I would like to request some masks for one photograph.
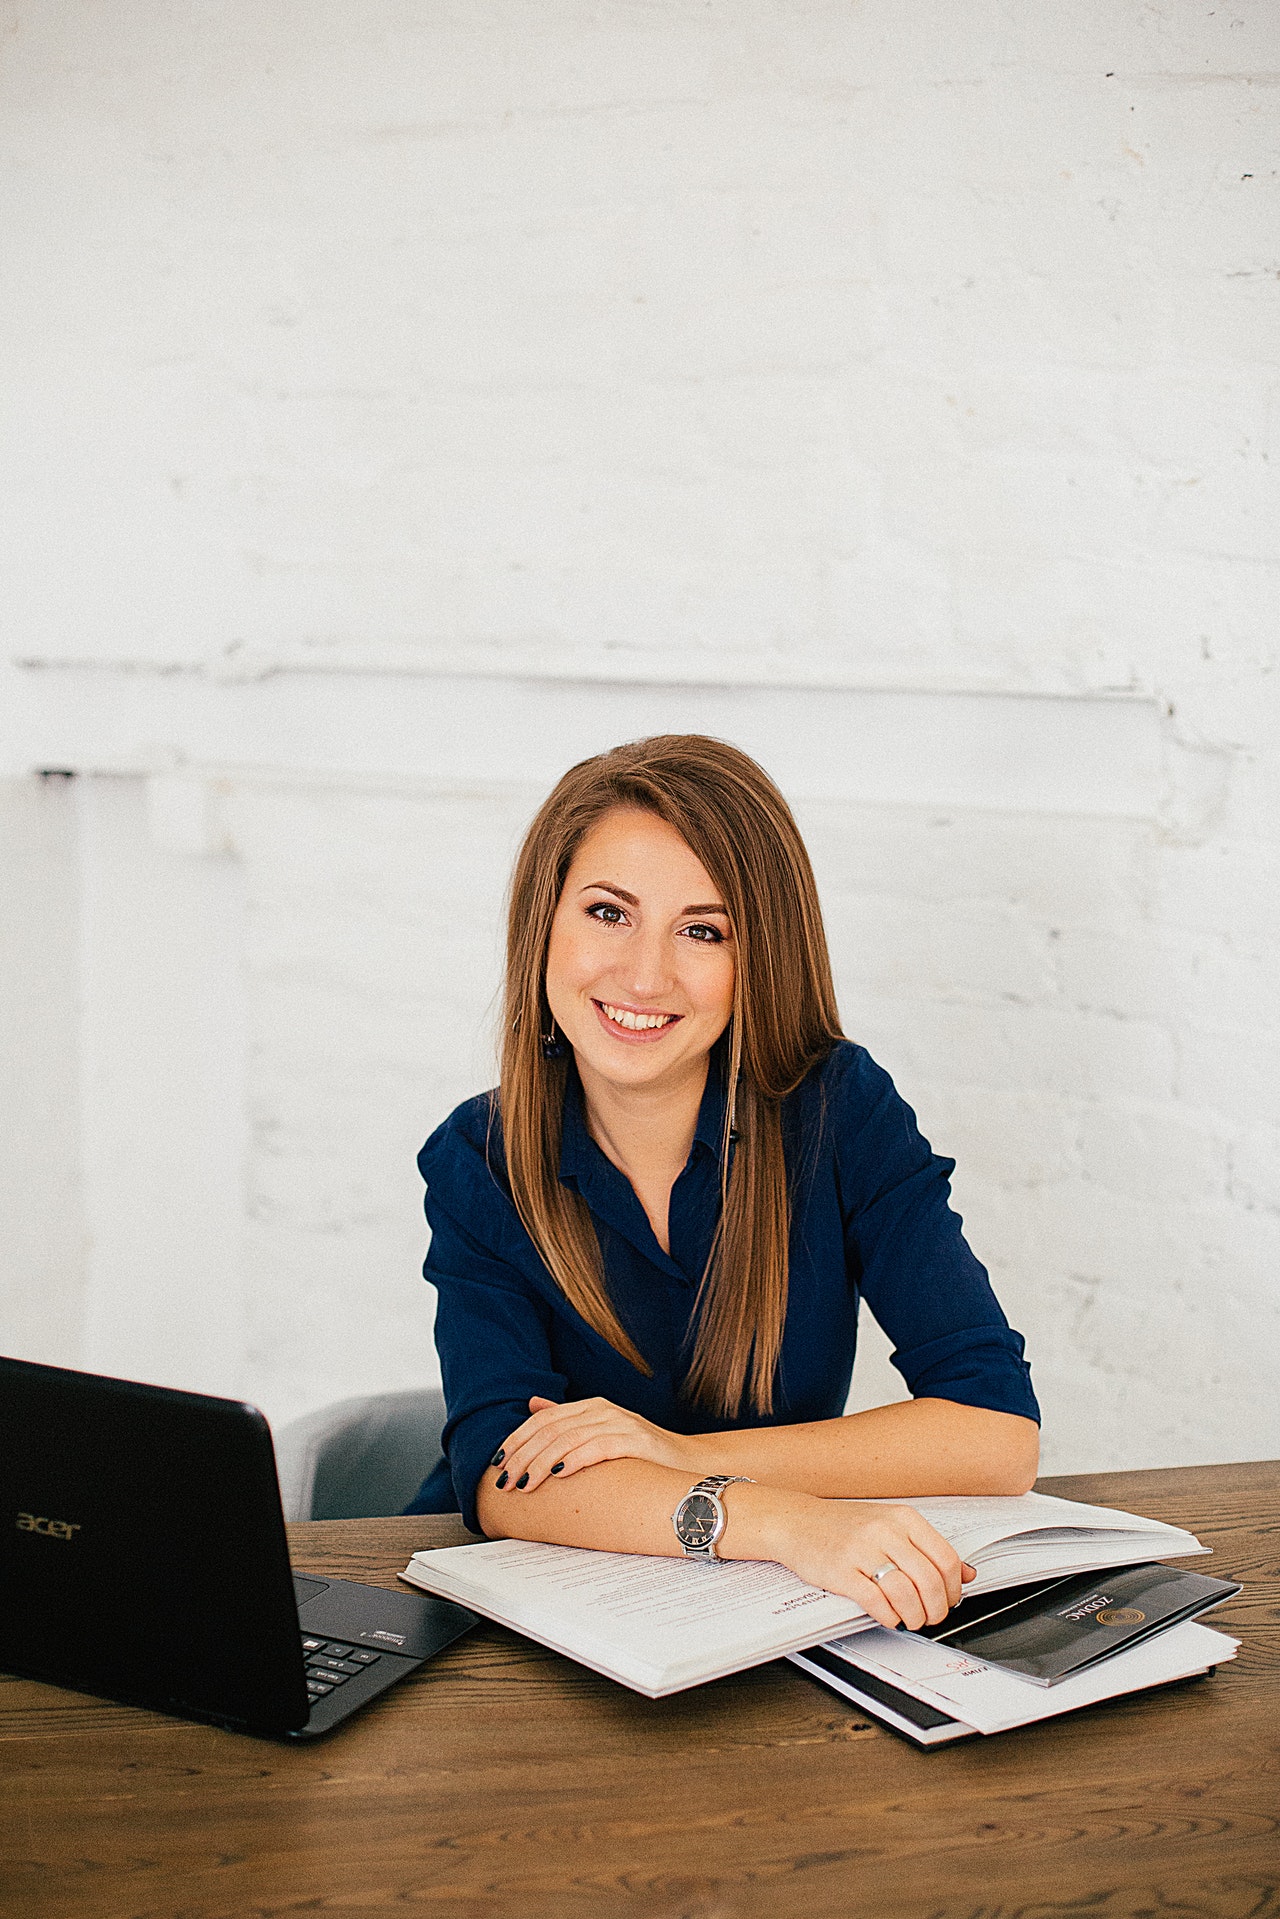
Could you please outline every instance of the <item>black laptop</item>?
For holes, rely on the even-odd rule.
[[[477,1623],[474,1615],[446,1601],[291,1571],[268,1421],[248,1404],[0,1358],[0,1666],[10,1672],[260,1735],[309,1740],[329,1731]]]

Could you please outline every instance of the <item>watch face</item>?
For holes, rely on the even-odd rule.
[[[684,1545],[694,1547],[704,1546],[715,1540],[720,1524],[720,1510],[716,1501],[708,1494],[692,1494],[681,1505],[677,1530],[678,1536]]]

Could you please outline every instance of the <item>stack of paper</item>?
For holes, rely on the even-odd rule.
[[[804,1670],[925,1745],[978,1733],[995,1734],[1131,1692],[1202,1674],[1234,1657],[1240,1641],[1192,1621],[1177,1626],[1046,1688],[915,1634],[879,1628],[859,1632],[819,1648],[788,1655]],[[911,1712],[912,1700],[928,1709],[922,1714]]]

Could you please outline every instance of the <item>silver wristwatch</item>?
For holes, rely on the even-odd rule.
[[[672,1516],[673,1526],[685,1556],[710,1561],[720,1558],[714,1547],[726,1528],[727,1516],[719,1494],[732,1483],[756,1483],[744,1475],[713,1475],[704,1478],[694,1485],[681,1501]]]

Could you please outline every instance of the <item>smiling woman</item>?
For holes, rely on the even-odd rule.
[[[448,1408],[444,1461],[411,1510],[454,1509],[491,1534],[640,1552],[780,1560],[815,1585],[855,1597],[886,1624],[936,1622],[957,1599],[967,1568],[912,1508],[878,1502],[932,1493],[1024,1491],[1035,1476],[1038,1415],[1023,1355],[948,1204],[951,1163],[934,1155],[885,1073],[841,1035],[813,871],[786,801],[759,767],[735,748],[701,736],[666,736],[624,746],[570,769],[537,815],[518,858],[510,902],[503,1056],[499,1091],[458,1108],[420,1155],[433,1238],[424,1273],[439,1291],[436,1331]],[[862,1299],[891,1336],[912,1401],[844,1416]]]
[[[660,1246],[668,1253],[668,1200],[689,1145],[669,1124],[670,1102],[680,1095],[694,1117],[705,1085],[708,1057],[732,1015],[736,966],[730,918],[703,866],[676,830],[659,817],[631,806],[609,811],[583,839],[567,875],[551,929],[544,982],[548,1006],[573,1053],[599,1143],[635,1188]],[[638,891],[589,874],[627,874]],[[653,1131],[643,1126],[645,1111],[655,1114]],[[658,1107],[643,1094],[659,1087]]]

